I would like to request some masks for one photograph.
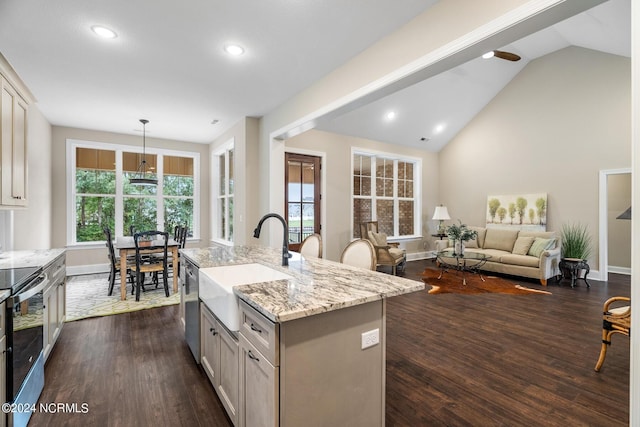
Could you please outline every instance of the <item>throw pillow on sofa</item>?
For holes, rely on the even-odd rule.
[[[545,250],[550,249],[555,245],[555,239],[545,239],[536,237],[528,251],[528,255],[539,257]]]
[[[521,236],[517,238],[512,251],[513,254],[523,255],[527,255],[534,241],[535,237],[529,237]]]

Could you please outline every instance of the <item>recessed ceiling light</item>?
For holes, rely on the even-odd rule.
[[[245,50],[244,49],[244,48],[238,45],[233,44],[229,44],[224,47],[225,52],[233,56],[239,56],[243,54]]]
[[[388,111],[390,112],[386,113],[385,118],[388,120],[394,120],[396,117],[396,113],[393,111]]]
[[[436,133],[440,133],[445,129],[445,125],[443,124],[439,124],[434,128],[434,132]]]
[[[108,28],[103,26],[96,25],[91,27],[91,30],[96,34],[102,38],[108,39],[112,39],[117,37],[117,34],[112,30]]]
[[[490,58],[494,57],[495,54],[494,51],[490,51],[482,55],[482,58],[486,59],[490,59]]]

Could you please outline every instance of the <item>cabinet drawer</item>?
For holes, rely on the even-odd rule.
[[[61,281],[65,279],[66,275],[66,267],[65,262],[66,260],[64,255],[54,260],[51,264],[47,266],[45,271],[49,276],[50,282],[57,284]]]
[[[240,299],[240,333],[275,366],[279,366],[279,325],[272,322]]]

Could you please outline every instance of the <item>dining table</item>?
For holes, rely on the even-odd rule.
[[[114,247],[119,252],[121,267],[121,272],[127,272],[127,257],[136,253],[136,248],[134,240],[132,236],[123,236],[117,237]],[[173,285],[173,291],[174,293],[178,292],[178,271],[179,255],[178,251],[180,246],[180,243],[170,237],[167,243],[167,253],[172,253]],[[141,253],[147,254],[158,253],[164,250],[164,240],[156,240],[151,242],[148,246],[145,246]],[[121,292],[121,300],[126,300],[127,293],[125,286],[120,286]]]

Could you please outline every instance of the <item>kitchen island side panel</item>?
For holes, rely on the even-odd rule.
[[[385,361],[385,299],[282,323],[280,327],[280,359],[281,426],[314,426],[341,425],[370,427],[384,425]],[[378,329],[379,343],[362,350],[362,333]]]

